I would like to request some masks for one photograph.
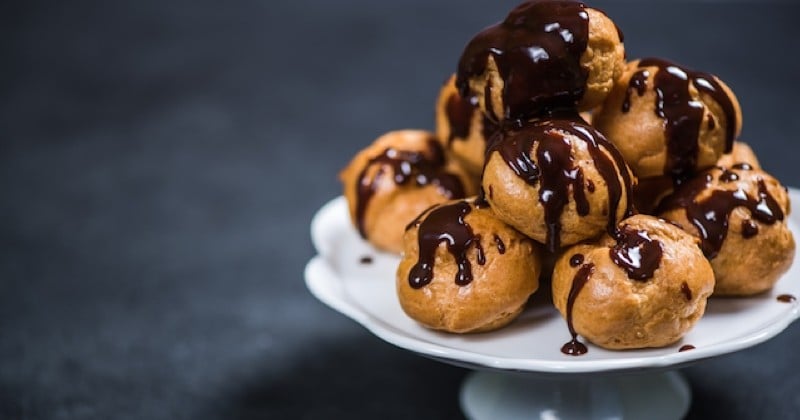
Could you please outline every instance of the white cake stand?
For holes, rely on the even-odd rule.
[[[699,361],[744,349],[776,336],[800,316],[800,301],[783,303],[776,298],[784,293],[800,297],[800,264],[795,264],[770,292],[753,297],[734,299],[710,299],[705,315],[680,343],[665,348],[628,351],[610,351],[588,344],[589,353],[578,357],[561,354],[560,348],[570,337],[564,321],[550,303],[534,301],[530,308],[509,326],[496,332],[467,335],[453,335],[425,329],[402,313],[395,291],[395,271],[399,260],[397,256],[378,252],[359,237],[349,221],[345,199],[339,197],[326,204],[316,213],[311,226],[312,239],[318,254],[308,262],[305,272],[306,286],[322,302],[354,320],[385,341],[427,357],[474,370],[463,383],[460,395],[461,409],[471,419],[503,419],[526,418],[555,419],[622,418],[677,419],[686,414],[691,398],[690,387],[676,369]],[[790,216],[789,225],[797,238],[800,215]],[[800,191],[792,189],[789,195],[796,209],[800,204]],[[679,352],[680,347],[691,344],[695,349]],[[361,261],[368,256],[371,262]]]

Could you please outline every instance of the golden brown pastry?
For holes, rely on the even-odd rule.
[[[713,166],[725,152],[730,152],[734,140],[741,131],[741,110],[735,95],[722,81],[710,74],[692,71],[662,59],[648,58],[628,63],[622,76],[614,85],[603,106],[593,114],[593,125],[608,137],[618,148],[636,176],[644,183],[644,179],[665,176],[671,178],[677,183],[706,168]]]
[[[453,75],[442,88],[436,105],[436,131],[437,137],[452,157],[458,161],[462,167],[475,176],[480,177],[484,163],[484,159],[487,143],[492,135],[500,128],[488,119],[477,107],[477,100],[474,96],[465,98],[460,95],[455,85],[455,75]]]
[[[403,258],[398,268],[396,285],[400,303],[406,314],[428,328],[457,333],[490,331],[501,327],[512,321],[522,310],[528,298],[538,287],[540,263],[536,245],[521,234],[497,219],[485,205],[473,199],[448,202],[430,209],[409,225],[405,233]]]
[[[617,239],[606,235],[598,243],[577,245],[566,251],[556,264],[552,278],[553,302],[567,322],[573,339],[561,348],[564,353],[578,355],[586,352],[586,347],[577,340],[577,334],[602,347],[610,349],[628,349],[665,346],[676,342],[692,328],[704,313],[707,299],[714,287],[714,277],[711,267],[698,247],[696,239],[674,225],[647,215],[636,215],[622,221]]]
[[[482,180],[482,187],[486,197],[497,217],[533,239],[546,245],[548,250],[555,253],[560,247],[598,236],[605,230],[615,230],[618,221],[631,211],[629,199],[632,181],[630,171],[614,147],[597,131],[576,116],[563,116],[563,119],[535,120],[516,130],[503,130],[487,152],[487,161]]]
[[[469,42],[460,59],[456,84],[464,97],[476,96],[480,107],[492,121],[524,121],[555,109],[570,109],[589,110],[601,104],[624,67],[624,48],[621,34],[615,24],[601,11],[588,7],[577,1],[538,1],[524,2],[511,11],[504,21],[482,31]]]
[[[761,170],[751,168],[747,163],[739,163],[727,168],[714,168],[704,172],[682,186],[662,203],[661,216],[677,223],[692,234],[700,238],[702,251],[710,259],[717,281],[714,295],[749,295],[769,290],[784,272],[788,270],[793,260],[795,248],[793,236],[787,225],[790,203],[787,192],[776,179]]]
[[[760,163],[751,147],[747,144],[737,140],[733,145],[731,152],[725,154],[717,161],[716,166],[728,168],[736,164],[747,163],[752,169],[761,169]]]
[[[455,163],[446,161],[442,148],[432,133],[416,130],[404,130],[387,133],[375,140],[372,145],[358,153],[340,175],[352,222],[357,228],[361,236],[380,249],[399,253],[402,248],[403,228],[421,212],[432,205],[452,199],[476,194],[477,186],[469,175]]]

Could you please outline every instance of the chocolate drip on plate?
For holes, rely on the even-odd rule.
[[[663,252],[661,242],[655,239],[650,238],[646,231],[633,229],[626,225],[619,233],[616,244],[609,251],[611,260],[618,266],[627,272],[628,277],[633,280],[645,281],[653,277],[655,271],[660,265]]]
[[[582,2],[564,0],[535,0],[523,3],[512,10],[505,20],[482,31],[471,40],[463,52],[459,62],[456,84],[463,96],[470,95],[469,79],[476,77],[484,77],[489,57],[493,58],[503,82],[502,98],[504,106],[504,115],[494,115],[491,86],[488,82],[483,93],[487,110],[494,121],[511,120],[521,121],[554,109],[575,107],[584,94],[588,71],[579,63],[588,43],[588,15]]]
[[[682,352],[692,350],[696,348],[696,347],[690,344],[686,344],[688,345],[684,345],[679,348],[679,352]]]
[[[709,95],[721,108],[726,117],[725,152],[731,151],[738,122],[733,102],[717,79],[711,74],[689,70],[669,61],[657,58],[646,58],[639,61],[638,67],[658,67],[653,80],[656,94],[656,114],[665,121],[665,133],[667,140],[667,158],[665,173],[672,177],[676,186],[692,176],[697,165],[698,137],[704,114],[705,105],[698,99],[693,98],[689,90],[690,84],[700,92]],[[631,83],[635,82],[633,77]]]
[[[574,328],[573,323],[573,309],[575,301],[580,292],[588,281],[594,271],[594,263],[588,263],[580,267],[574,276],[568,296],[566,310],[566,319],[569,331],[571,335],[571,340],[562,346],[561,352],[568,355],[578,356],[586,353],[588,349],[585,345],[577,340],[577,333]]]
[[[381,154],[369,160],[359,175],[357,179],[356,223],[358,230],[362,237],[366,238],[364,219],[369,202],[379,187],[381,178],[390,171],[396,185],[400,186],[414,182],[417,186],[436,185],[444,196],[449,199],[465,198],[464,186],[458,176],[445,170],[445,156],[442,148],[436,139],[432,138],[427,141],[427,151],[407,151],[388,148]],[[371,179],[367,178],[368,170],[376,164],[380,167]]]
[[[777,300],[783,303],[791,303],[795,301],[796,301],[796,297],[790,294],[782,294],[776,297]]]
[[[448,251],[454,258],[458,268],[455,278],[455,283],[460,286],[465,286],[473,280],[471,265],[467,253],[472,244],[476,243],[479,264],[485,263],[485,257],[482,257],[484,251],[478,244],[479,238],[474,235],[470,227],[465,220],[466,215],[473,209],[467,201],[460,201],[455,203],[439,206],[430,211],[425,219],[419,223],[418,240],[419,254],[417,263],[410,270],[408,280],[411,287],[417,289],[429,284],[433,279],[433,272],[436,253],[440,243],[444,242]]]

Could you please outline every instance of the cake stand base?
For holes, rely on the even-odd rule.
[[[466,417],[473,420],[520,419],[640,419],[682,419],[689,407],[691,394],[688,382],[676,371],[611,376],[573,375],[559,377],[535,376],[520,374],[477,371],[468,375],[460,389],[460,406]]]

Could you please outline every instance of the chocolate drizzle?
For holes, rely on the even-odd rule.
[[[646,90],[647,84],[647,80],[650,74],[647,70],[643,69],[637,71],[631,76],[622,105],[622,112],[625,113],[629,112],[631,95],[634,90],[636,91],[639,97],[643,96]]]
[[[653,80],[656,94],[656,114],[665,121],[665,133],[667,140],[667,158],[665,173],[671,176],[675,185],[679,185],[693,175],[697,164],[698,138],[705,107],[701,100],[693,98],[689,91],[690,83],[700,92],[709,95],[721,108],[726,117],[725,146],[725,153],[732,151],[736,128],[739,124],[732,100],[713,75],[689,70],[669,61],[657,58],[641,59],[637,67],[658,67]],[[640,82],[639,78],[632,76],[627,93]]]
[[[770,195],[763,179],[757,178],[758,193],[756,197],[752,197],[739,187],[734,191],[714,189],[709,196],[698,200],[698,195],[711,185],[713,178],[710,172],[706,173],[691,180],[670,196],[665,199],[659,206],[661,211],[679,208],[685,209],[687,219],[697,228],[701,241],[700,247],[708,259],[714,259],[719,252],[728,232],[730,214],[736,207],[743,207],[749,210],[751,218],[765,224],[771,225],[784,218],[784,214],[780,206],[774,198]],[[752,233],[751,229],[746,234],[743,228],[743,236]]]
[[[357,178],[356,225],[361,236],[366,238],[364,222],[367,207],[371,199],[381,184],[380,180],[391,170],[394,183],[399,186],[408,184],[413,181],[417,186],[436,185],[441,193],[448,199],[465,198],[464,186],[459,178],[445,169],[445,156],[441,146],[433,137],[427,140],[427,151],[407,151],[388,148],[381,154],[369,160]],[[377,164],[379,168],[371,178],[367,177],[369,169]]]
[[[641,281],[645,281],[653,277],[655,271],[660,265],[663,252],[661,242],[655,239],[651,239],[646,231],[638,230],[632,228],[626,225],[620,231],[616,239],[616,244],[610,248],[609,253],[611,260],[618,266],[627,272],[628,277],[633,280]]]
[[[455,139],[467,140],[471,133],[473,117],[478,107],[477,98],[473,96],[466,97],[462,96],[457,92],[453,92],[448,98],[446,103],[445,110],[450,129],[448,139],[448,146],[452,144]],[[484,141],[488,142],[492,135],[500,128],[484,115],[482,118],[482,136]]]
[[[499,235],[495,234],[494,235],[494,240],[499,254],[504,254],[506,250],[505,245],[502,239]]]
[[[741,228],[742,238],[749,239],[755,236],[759,233],[759,228],[757,224],[753,221],[748,219],[742,221]]]
[[[588,43],[588,16],[583,3],[567,0],[534,0],[523,3],[511,11],[505,20],[482,31],[469,42],[461,56],[459,63],[456,84],[463,96],[470,96],[469,79],[484,76],[489,58],[493,58],[503,82],[502,96],[504,116],[493,115],[491,83],[486,83],[484,95],[485,107],[491,119],[498,122],[503,120],[520,121],[558,108],[574,108],[584,94],[588,71],[579,63]]]
[[[574,328],[573,323],[573,309],[575,301],[580,292],[588,281],[594,271],[594,263],[588,263],[580,267],[574,276],[568,296],[566,310],[566,319],[569,331],[571,335],[571,340],[562,346],[561,352],[568,355],[578,356],[586,353],[588,349],[585,345],[577,340],[577,333]],[[570,262],[572,266],[572,258]]]
[[[691,301],[693,296],[693,294],[687,282],[683,281],[681,285],[681,291],[687,301]]]
[[[571,142],[576,140],[585,142],[595,166],[607,186],[609,201],[607,230],[614,237],[617,233],[617,214],[622,197],[631,197],[631,179],[626,164],[616,148],[607,141],[604,136],[573,114],[558,116],[564,119],[535,120],[516,130],[505,130],[500,134],[501,138],[493,143],[487,151],[487,156],[497,151],[512,171],[523,181],[532,186],[539,185],[539,201],[544,208],[544,220],[547,230],[546,246],[552,253],[560,248],[561,216],[569,201],[570,193],[576,205],[576,212],[583,217],[591,210],[586,196],[583,170],[574,163]],[[625,217],[632,215],[631,201],[626,199]],[[530,157],[536,145],[536,161]]]
[[[464,286],[470,283],[473,279],[470,262],[466,253],[474,242],[478,251],[478,259],[479,265],[485,263],[485,257],[479,243],[479,238],[474,235],[471,228],[465,221],[465,216],[473,210],[471,206],[466,200],[453,203],[439,206],[430,211],[425,219],[419,223],[418,238],[419,255],[417,263],[410,270],[408,279],[411,287],[417,289],[423,287],[431,282],[433,278],[433,271],[436,253],[440,243],[445,242],[448,251],[454,258],[458,268],[455,278],[455,283],[460,286]]]

